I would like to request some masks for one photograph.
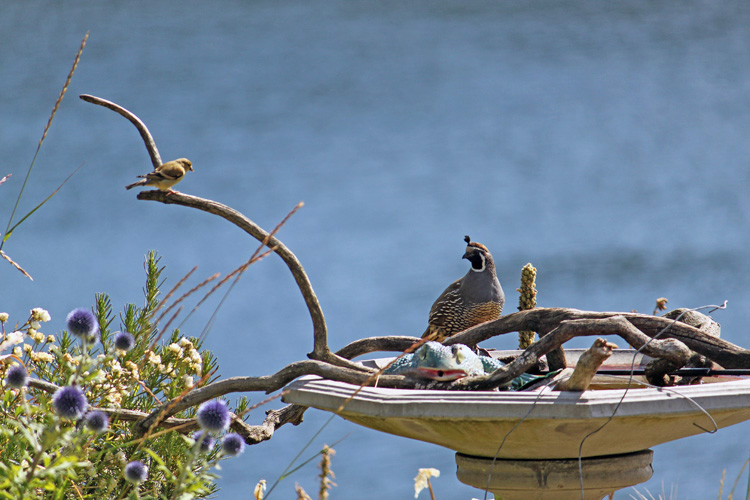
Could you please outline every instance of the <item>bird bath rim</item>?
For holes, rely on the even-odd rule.
[[[665,388],[641,388],[589,390],[582,392],[559,392],[546,388],[535,391],[457,391],[419,390],[366,387],[322,379],[316,376],[306,376],[288,385],[282,398],[285,402],[298,404],[336,413],[348,420],[376,430],[437,444],[467,455],[516,459],[554,459],[577,458],[580,449],[583,457],[603,456],[641,451],[662,443],[750,420],[750,379],[736,377],[731,381]],[[698,406],[710,413],[711,419]],[[345,401],[344,410],[337,411]]]

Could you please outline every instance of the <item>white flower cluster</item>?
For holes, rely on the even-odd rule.
[[[178,344],[183,349],[184,359],[188,361],[188,365],[194,374],[200,378],[202,375],[202,359],[200,354],[189,339],[185,338],[181,338]]]
[[[0,343],[0,352],[1,352],[13,346],[13,354],[20,357],[25,353],[28,354],[32,361],[46,363],[51,362],[55,359],[50,353],[44,352],[36,352],[32,346],[24,343],[23,347],[17,345],[24,341],[25,334],[27,335],[37,344],[46,344],[55,342],[55,338],[52,334],[48,336],[37,330],[41,327],[41,322],[48,322],[51,318],[49,314],[45,309],[39,308],[35,308],[30,311],[30,317],[22,328],[26,327],[26,331],[20,330],[14,331],[4,335],[4,339]],[[0,313],[0,323],[4,323],[8,321],[9,317],[8,313]]]
[[[194,380],[193,376],[202,377],[203,361],[199,352],[195,347],[191,340],[183,337],[177,342],[169,344],[161,354],[151,351],[147,351],[145,355],[147,362],[155,368],[161,375],[165,375],[173,380],[178,379],[183,386],[189,388],[194,385]],[[169,380],[164,380],[161,385],[165,387],[170,384]]]
[[[31,318],[30,319],[30,325],[31,329],[38,330],[41,326],[41,322],[47,322],[51,320],[49,313],[45,309],[39,308],[35,308],[30,311]]]
[[[23,343],[27,335],[37,346],[42,343],[42,347],[47,344],[54,343],[56,338],[52,335],[48,336],[37,330],[41,327],[41,323],[50,321],[51,317],[45,309],[39,308],[35,308],[30,311],[30,317],[19,330],[12,331],[6,334],[3,327],[9,318],[9,314],[5,312],[0,313],[0,322],[3,326],[2,335],[2,339],[0,339],[0,353],[12,348],[12,354],[21,359],[25,353],[30,361],[41,364],[54,362],[55,357],[49,352],[36,351],[34,346]]]
[[[8,348],[16,345],[23,342],[24,337],[24,333],[21,331],[14,331],[6,335],[4,340],[0,343],[0,353]],[[14,354],[16,354],[16,350],[14,348]]]
[[[121,406],[123,398],[128,395],[132,388],[138,385],[138,381],[140,376],[138,366],[132,361],[126,361],[123,366],[118,359],[108,358],[104,355],[100,354],[97,360],[103,365],[104,369],[98,372],[97,376],[93,378],[92,392],[99,393],[104,393],[104,401],[112,405],[117,407]]]

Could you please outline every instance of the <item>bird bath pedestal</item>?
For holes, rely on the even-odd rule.
[[[579,476],[579,459],[519,460],[505,459],[499,460],[456,453],[457,477],[463,483],[493,493],[496,499],[509,500],[600,500],[616,490],[642,483],[651,478],[653,471],[651,465],[653,453],[649,450],[609,457],[598,457],[582,458]]]
[[[502,499],[527,498],[548,499],[581,498],[581,478],[586,499],[599,499],[612,491],[646,481],[651,475],[651,446],[750,420],[750,379],[724,377],[699,385],[670,388],[644,388],[635,382],[626,390],[621,379],[601,379],[595,389],[582,392],[553,391],[546,387],[538,391],[459,391],[413,390],[365,387],[308,376],[298,379],[286,388],[284,401],[333,412],[348,420],[376,430],[440,445],[457,451],[458,480],[483,490],[487,487]],[[631,367],[633,351],[619,350],[605,367]],[[575,362],[575,351],[565,350],[570,364]],[[388,360],[373,360],[365,364],[380,366]],[[579,474],[579,454],[582,460]]]

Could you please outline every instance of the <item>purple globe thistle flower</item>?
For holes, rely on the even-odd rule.
[[[214,446],[216,441],[215,438],[208,433],[204,431],[198,431],[193,434],[193,438],[196,442],[200,441],[200,451],[206,453],[210,451]]]
[[[201,404],[196,414],[198,422],[202,429],[212,432],[223,432],[229,427],[231,418],[226,403],[221,400],[213,400]]]
[[[126,480],[134,484],[137,484],[143,482],[147,479],[148,475],[148,467],[141,462],[136,460],[137,461],[132,461],[127,464],[124,469],[124,476]]]
[[[26,370],[22,365],[18,364],[14,364],[6,371],[6,384],[12,388],[19,389],[26,386],[28,382],[28,374]]]
[[[85,341],[90,341],[95,339],[99,332],[99,326],[95,316],[90,310],[79,308],[70,312],[66,318],[68,331],[74,335]]]
[[[87,399],[81,390],[75,386],[67,386],[57,390],[53,397],[52,401],[55,412],[61,417],[69,419],[76,419],[81,417],[85,411],[88,405]]]
[[[128,332],[125,331],[117,333],[115,336],[114,343],[115,348],[125,351],[129,351],[133,348],[135,341],[133,336]]]
[[[107,414],[101,411],[96,410],[87,413],[84,417],[84,423],[87,428],[92,431],[97,432],[101,432],[105,431],[108,427],[108,418]]]
[[[222,440],[222,450],[225,455],[232,456],[236,456],[241,454],[244,452],[245,444],[243,438],[239,435],[235,433],[228,433]]]

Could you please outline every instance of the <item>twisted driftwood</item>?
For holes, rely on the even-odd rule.
[[[557,308],[538,308],[512,314],[474,327],[446,340],[445,344],[463,343],[472,346],[495,336],[522,331],[537,331],[541,339],[525,350],[515,360],[487,376],[460,379],[440,386],[452,390],[485,390],[499,387],[534,366],[541,357],[546,355],[551,369],[566,366],[562,344],[576,336],[617,335],[649,356],[657,358],[672,366],[683,366],[695,352],[726,368],[750,368],[750,352],[692,326],[668,318],[631,313],[594,312]],[[414,388],[416,382],[402,376],[382,375],[349,360],[361,355],[382,351],[403,352],[422,340],[416,337],[404,336],[374,337],[358,340],[333,353],[327,343],[327,329],[322,310],[309,279],[297,257],[277,238],[234,209],[213,201],[177,192],[167,193],[155,190],[139,192],[138,199],[187,206],[217,215],[239,227],[278,255],[286,264],[303,296],[313,324],[313,350],[308,356],[311,360],[294,362],[272,375],[256,377],[233,377],[195,388],[187,394],[166,403],[150,414],[117,409],[103,409],[116,418],[135,422],[135,433],[144,433],[157,427],[191,428],[195,420],[174,418],[176,413],[226,394],[250,391],[275,392],[299,376],[312,375],[363,386],[377,384],[381,387]],[[250,425],[237,418],[233,418],[232,428],[241,434],[249,445],[270,439],[276,429],[288,423],[299,425],[306,408],[298,405],[288,405],[278,410],[270,410],[260,425]],[[81,99],[116,111],[134,124],[140,133],[155,168],[162,163],[154,141],[144,123],[131,112],[114,103],[94,96],[82,95]],[[56,390],[55,385],[33,380],[31,385],[46,391]],[[573,383],[572,387],[583,387],[583,380]],[[599,349],[606,352],[606,343]]]
[[[556,384],[555,389],[562,391],[585,391],[589,386],[598,369],[611,355],[613,351],[617,346],[601,338],[597,338],[591,348],[584,352],[578,361],[574,369],[566,368],[573,372],[568,378],[564,378]]]

